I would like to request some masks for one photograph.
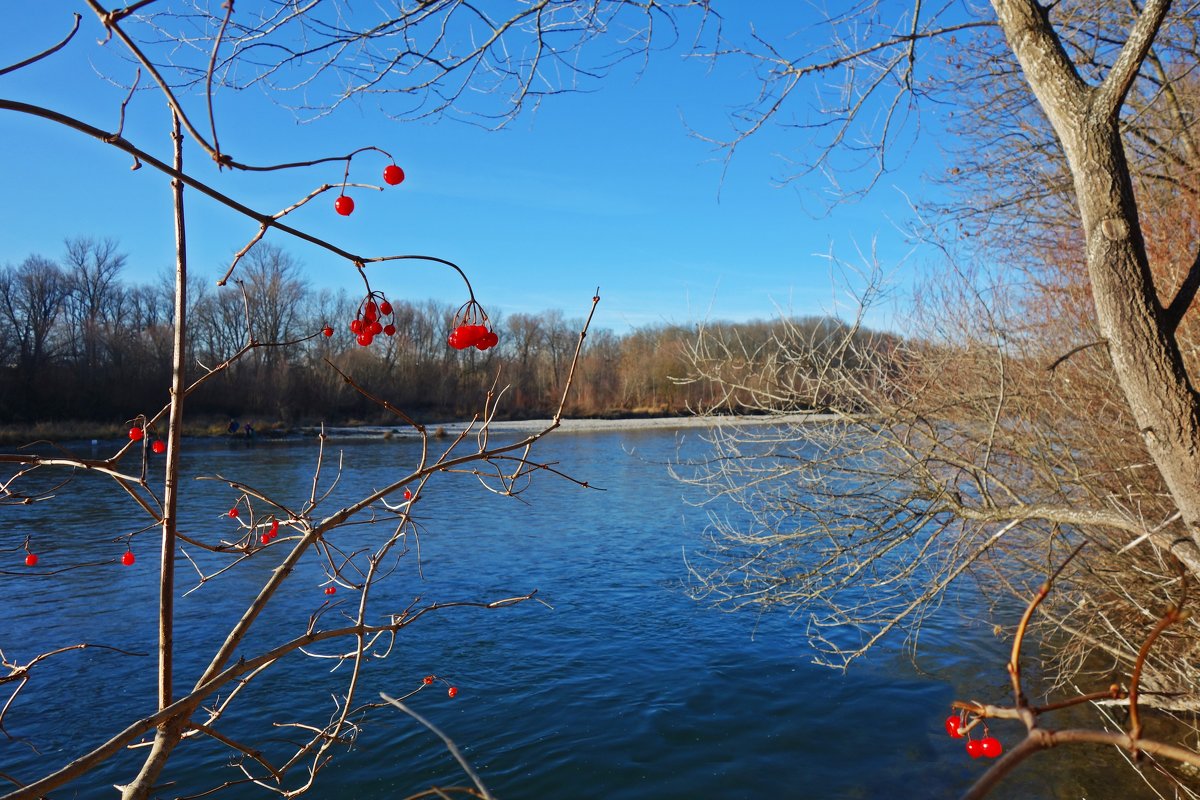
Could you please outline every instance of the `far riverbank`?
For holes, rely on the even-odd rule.
[[[556,432],[565,433],[587,433],[628,430],[661,430],[714,427],[724,425],[779,424],[827,421],[835,416],[813,412],[782,415],[720,415],[608,418],[574,418],[561,420]],[[25,425],[0,425],[0,445],[23,445],[40,442],[124,440],[127,430],[126,426],[83,421],[54,421]],[[412,428],[404,425],[354,424],[324,424],[325,437],[332,439],[369,439],[416,435]],[[265,439],[299,439],[319,436],[322,425],[288,425],[284,423],[265,423],[254,421],[253,437]],[[191,438],[247,438],[245,423],[239,421],[237,433],[231,432],[231,420],[203,421],[184,430],[184,436]],[[553,420],[543,418],[528,420],[494,420],[489,425],[491,432],[529,434],[548,429]],[[469,427],[478,430],[482,423],[467,421],[424,422],[427,431],[437,435],[455,436]]]

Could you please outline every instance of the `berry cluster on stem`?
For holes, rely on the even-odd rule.
[[[945,719],[945,728],[949,736],[953,738],[966,738],[966,752],[973,758],[978,758],[982,756],[990,758],[998,758],[1003,752],[1003,747],[999,740],[990,735],[985,724],[983,739],[970,739],[970,729],[975,723],[968,724],[964,716],[959,714],[953,714]]]
[[[354,200],[345,193],[349,172],[350,159],[347,159],[346,169],[341,188],[341,194],[335,199],[334,206],[336,213],[342,216],[348,216],[353,213],[355,206]],[[387,184],[393,186],[400,184],[405,178],[405,174],[402,168],[393,163],[384,168],[382,175],[383,181]],[[379,148],[368,148],[374,150]]]
[[[488,326],[488,316],[482,307],[473,298],[457,310],[452,322],[453,327],[447,339],[448,345],[457,350],[463,350],[473,346],[481,352],[497,345],[499,336]]]
[[[368,347],[378,335],[383,334],[390,337],[396,333],[392,306],[381,291],[370,291],[360,304],[356,316],[349,324],[349,329],[357,338],[359,345]],[[326,328],[326,336],[331,335],[332,329]]]

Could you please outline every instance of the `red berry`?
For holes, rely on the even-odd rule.
[[[448,336],[447,339],[447,344],[451,347],[455,349],[462,349],[458,344],[458,329],[454,329]]]
[[[457,696],[458,690],[456,687],[452,686],[448,688],[448,697],[453,698]]]
[[[376,319],[367,326],[367,332],[374,336],[378,335],[384,331],[383,327]]]
[[[374,337],[370,332],[364,331],[357,336],[358,343],[362,346],[369,346],[372,342]]]
[[[121,559],[121,563],[125,566],[129,566],[133,565],[135,561],[135,557],[133,553],[128,549],[127,552],[123,555]]]
[[[390,337],[394,335],[396,331],[396,327],[392,324],[388,324],[382,328],[383,333]]]
[[[973,758],[979,758],[983,753],[983,747],[980,740],[969,739],[966,743],[966,752]]]
[[[359,334],[363,332],[364,326],[362,320],[356,318],[350,322],[349,328],[351,332],[355,334]]]
[[[368,302],[362,311],[362,318],[366,324],[375,321],[378,317],[378,311],[376,305],[372,302],[368,301]]]
[[[406,488],[403,495],[405,500],[411,500],[412,496],[412,491]]]
[[[1002,744],[995,737],[987,736],[980,741],[980,750],[983,756],[990,758],[995,758],[1001,755],[1003,751]]]
[[[144,432],[142,428],[138,426],[133,426],[128,433],[129,439],[134,442],[142,440],[144,436]]]
[[[151,445],[151,449],[154,453],[159,454],[164,453],[166,449],[166,445],[164,441],[160,440],[155,440]]]
[[[38,556],[30,551],[25,558],[25,562],[26,566],[32,567],[37,565],[38,561]]]
[[[324,590],[326,595],[331,595],[335,594],[337,590],[336,587],[331,585]]]
[[[341,194],[335,201],[334,207],[336,212],[340,215],[347,216],[353,212],[354,208],[354,201],[349,197]]]
[[[487,331],[475,345],[478,350],[483,351],[495,346],[498,342],[498,336],[492,331]]]
[[[379,308],[380,314],[385,316],[393,313],[393,308],[389,301],[384,300],[380,303]]]
[[[322,330],[322,334],[326,337],[331,337],[333,334],[333,328],[329,326],[325,326]]]
[[[945,727],[948,734],[953,738],[962,738],[963,734],[959,732],[961,720],[958,715],[951,715],[945,719]]]
[[[383,180],[390,185],[397,185],[403,181],[405,177],[403,170],[398,166],[393,164],[386,167],[383,172]]]
[[[423,683],[426,685],[430,685],[434,683],[435,677],[432,675],[428,675],[423,678]]]
[[[273,537],[278,534],[279,526],[279,519],[273,519],[271,527],[269,531],[269,535]]]
[[[237,507],[233,507],[229,509],[228,514],[229,518],[237,518],[239,514]]]

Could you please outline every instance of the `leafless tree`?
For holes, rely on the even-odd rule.
[[[140,769],[118,788],[124,800],[143,800],[159,793],[160,779],[177,749],[201,738],[217,742],[232,754],[233,775],[202,792],[203,797],[224,789],[255,786],[269,794],[293,797],[310,790],[336,750],[354,739],[368,711],[390,704],[360,696],[363,664],[390,652],[398,634],[427,615],[463,605],[498,609],[528,600],[533,594],[379,607],[376,589],[392,575],[416,531],[411,512],[429,481],[454,472],[473,473],[488,490],[504,495],[518,495],[544,467],[531,456],[532,445],[558,425],[591,316],[580,328],[555,417],[543,430],[515,442],[494,443],[489,434],[500,392],[489,392],[469,429],[449,442],[438,442],[399,407],[362,386],[349,363],[328,365],[344,383],[419,436],[420,457],[380,479],[379,486],[351,503],[330,499],[341,468],[319,442],[308,489],[294,496],[263,490],[241,475],[205,475],[229,488],[234,533],[213,540],[179,529],[182,436],[186,405],[197,390],[259,353],[329,336],[320,329],[301,329],[287,315],[287,294],[298,286],[279,250],[261,241],[267,233],[294,237],[339,258],[364,301],[356,304],[360,321],[388,315],[369,279],[381,265],[413,258],[439,264],[463,276],[467,307],[483,314],[461,267],[442,258],[417,254],[363,257],[288,224],[287,214],[334,187],[328,183],[274,215],[255,211],[185,168],[185,156],[197,147],[223,166],[250,170],[221,151],[211,98],[235,73],[264,67],[250,41],[288,36],[297,48],[308,29],[325,30],[324,7],[278,4],[271,15],[244,25],[229,2],[213,20],[189,19],[165,2],[146,0],[113,10],[91,0],[85,3],[106,37],[99,46],[118,41],[135,67],[148,73],[171,112],[170,157],[161,159],[147,147],[58,110],[16,100],[0,99],[0,110],[43,119],[115,148],[170,180],[174,214],[175,250],[170,319],[170,375],[156,408],[129,411],[129,439],[105,456],[81,456],[61,447],[45,452],[35,447],[0,456],[0,507],[70,501],[72,480],[106,480],[146,523],[126,537],[126,564],[158,550],[157,700],[151,713],[133,712],[105,742],[48,767],[42,776],[1,776],[14,787],[3,797],[14,800],[57,794],[131,746],[145,749]],[[245,687],[268,673],[281,658],[298,653],[348,667],[333,715],[282,722],[293,734],[292,745],[276,755],[227,733],[227,712],[242,700]],[[206,360],[192,364],[188,219],[193,197],[218,203],[257,222],[260,230],[236,254],[225,277],[237,305],[221,305]],[[176,634],[177,563],[198,591],[272,552],[283,553],[199,672],[181,676]],[[56,264],[30,259],[21,267],[3,272],[5,313],[22,327],[21,356],[35,368],[69,288]],[[332,600],[312,615],[304,629],[256,639],[262,614],[303,559],[321,563]],[[83,640],[40,653],[21,653],[19,642],[2,648],[0,724],[28,697],[44,663],[87,648],[112,647]],[[165,44],[171,52],[185,53],[197,43],[178,31],[156,38],[166,20],[217,26],[193,76],[204,88],[198,101],[183,97],[148,53]],[[79,241],[68,252],[90,288],[99,290],[117,263],[108,244]],[[78,14],[60,42],[0,70],[0,76],[54,56],[77,39],[81,21]],[[264,168],[301,170],[332,162],[344,165],[343,190],[353,159],[384,154],[373,146],[342,156]],[[356,70],[336,54],[360,37],[335,35],[322,70]],[[41,569],[28,537],[5,550],[25,552],[28,570]],[[192,105],[207,110],[210,124],[203,134],[191,122]],[[435,63],[444,40],[434,39],[422,63]],[[150,469],[149,451],[163,453],[162,472]],[[157,313],[138,303],[147,325],[157,324]],[[437,73],[426,89],[445,83],[453,71]],[[288,69],[297,52],[276,62],[276,69]],[[354,600],[333,601],[338,586]],[[119,108],[122,126],[129,101]],[[274,69],[252,79],[265,82]]]
[[[726,387],[721,397],[767,413],[823,408],[829,420],[716,430],[712,458],[684,475],[716,497],[732,497],[752,516],[747,526],[714,517],[711,547],[690,557],[697,595],[730,607],[781,605],[804,611],[822,660],[842,668],[891,632],[905,632],[915,644],[924,616],[963,586],[1024,597],[1080,542],[1088,543],[1048,600],[1035,604],[1064,686],[1098,671],[1127,675],[1135,665],[1148,702],[1166,708],[1195,709],[1200,626],[1180,616],[1148,655],[1140,647],[1200,568],[1200,398],[1195,391],[1194,320],[1187,316],[1200,282],[1200,245],[1191,216],[1196,188],[1194,77],[1197,10],[1193,4],[993,1],[990,12],[961,4],[910,3],[901,17],[880,3],[860,3],[827,19],[827,48],[798,53],[790,40],[725,48],[719,55],[751,58],[760,68],[762,92],[723,144],[731,152],[763,126],[786,119],[809,90],[826,99],[816,117],[796,114],[816,150],[789,179],[825,170],[849,197],[870,189],[927,125],[966,132],[948,177],[965,191],[940,207],[917,206],[925,231],[946,256],[946,269],[928,280],[917,299],[911,333],[904,341],[864,338],[860,317],[832,336],[794,330],[783,333],[765,362],[756,348],[703,331],[691,353],[692,376]],[[841,71],[843,83],[814,85],[815,76]],[[1137,730],[1124,745],[1137,750]]]

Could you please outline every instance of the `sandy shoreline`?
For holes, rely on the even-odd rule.
[[[581,433],[635,430],[662,430],[772,424],[782,424],[825,421],[833,418],[832,414],[798,413],[779,416],[713,416],[613,419],[563,419],[555,433]],[[398,426],[327,426],[324,431],[328,439],[407,437],[416,435],[410,427]],[[531,434],[550,427],[551,419],[513,421],[493,421],[489,430],[498,433]],[[444,430],[447,436],[456,436],[468,427],[467,421],[425,425],[428,431]],[[303,435],[318,435],[319,428],[301,428]]]

